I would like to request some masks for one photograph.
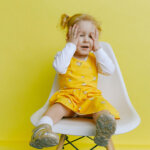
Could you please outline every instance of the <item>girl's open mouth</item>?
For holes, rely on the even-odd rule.
[[[88,49],[90,47],[88,46],[81,46],[82,49]]]

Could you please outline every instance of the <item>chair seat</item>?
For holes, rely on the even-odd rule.
[[[93,120],[92,119],[82,118],[65,118],[61,120],[53,126],[52,130],[54,131],[52,132],[63,134],[69,135],[84,136],[94,136],[95,134],[95,124]]]
[[[61,120],[53,126],[52,130],[56,133],[68,135],[85,136],[95,136],[96,130],[95,121],[94,123],[93,119],[83,118],[64,118]],[[115,135],[120,134],[122,134],[128,132],[132,130],[139,125],[140,121],[139,118],[133,117],[131,122],[130,118],[129,117],[130,122],[127,120],[121,120],[123,119],[117,120],[117,126],[116,130]]]

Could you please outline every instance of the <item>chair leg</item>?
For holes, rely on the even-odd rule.
[[[58,146],[57,146],[56,150],[62,150],[63,146],[65,141],[66,135],[62,134],[61,135]]]
[[[115,150],[115,149],[112,139],[110,139],[108,145],[106,146],[106,150]]]

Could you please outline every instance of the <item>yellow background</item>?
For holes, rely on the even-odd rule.
[[[67,13],[68,15],[72,15],[76,13],[87,13],[93,16],[102,23],[102,28],[103,30],[100,39],[101,41],[105,41],[111,44],[120,66],[131,102],[140,116],[142,123],[134,130],[125,134],[113,136],[113,140],[117,150],[142,149],[140,150],[150,149],[150,93],[149,89],[150,85],[150,33],[150,0],[91,0],[93,1],[85,0],[33,0],[1,0],[0,3],[0,147],[2,150],[13,149],[34,149],[28,146],[28,145],[33,127],[29,119],[32,114],[42,106],[43,106],[47,99],[54,79],[55,71],[52,66],[52,63],[56,52],[61,50],[65,45],[65,31],[60,31],[59,24],[61,13]],[[78,144],[86,150],[89,148],[85,146],[88,144],[87,139]]]

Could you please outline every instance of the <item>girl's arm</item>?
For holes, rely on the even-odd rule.
[[[111,60],[105,52],[101,46],[98,40],[99,36],[99,33],[96,27],[95,29],[95,33],[91,33],[91,34],[93,41],[93,50],[96,57],[96,64],[98,68],[98,72],[104,75],[109,75],[113,74],[114,70],[115,70],[115,66]]]
[[[104,75],[112,75],[113,74],[115,70],[115,66],[112,61],[108,56],[105,51],[104,51],[102,47],[97,50],[95,52],[94,50],[94,54],[96,58],[96,64],[98,68],[98,72]]]
[[[76,45],[70,42],[68,42],[63,50],[58,52],[55,57],[53,64],[54,69],[59,73],[61,74],[65,74],[72,58],[76,50]]]

